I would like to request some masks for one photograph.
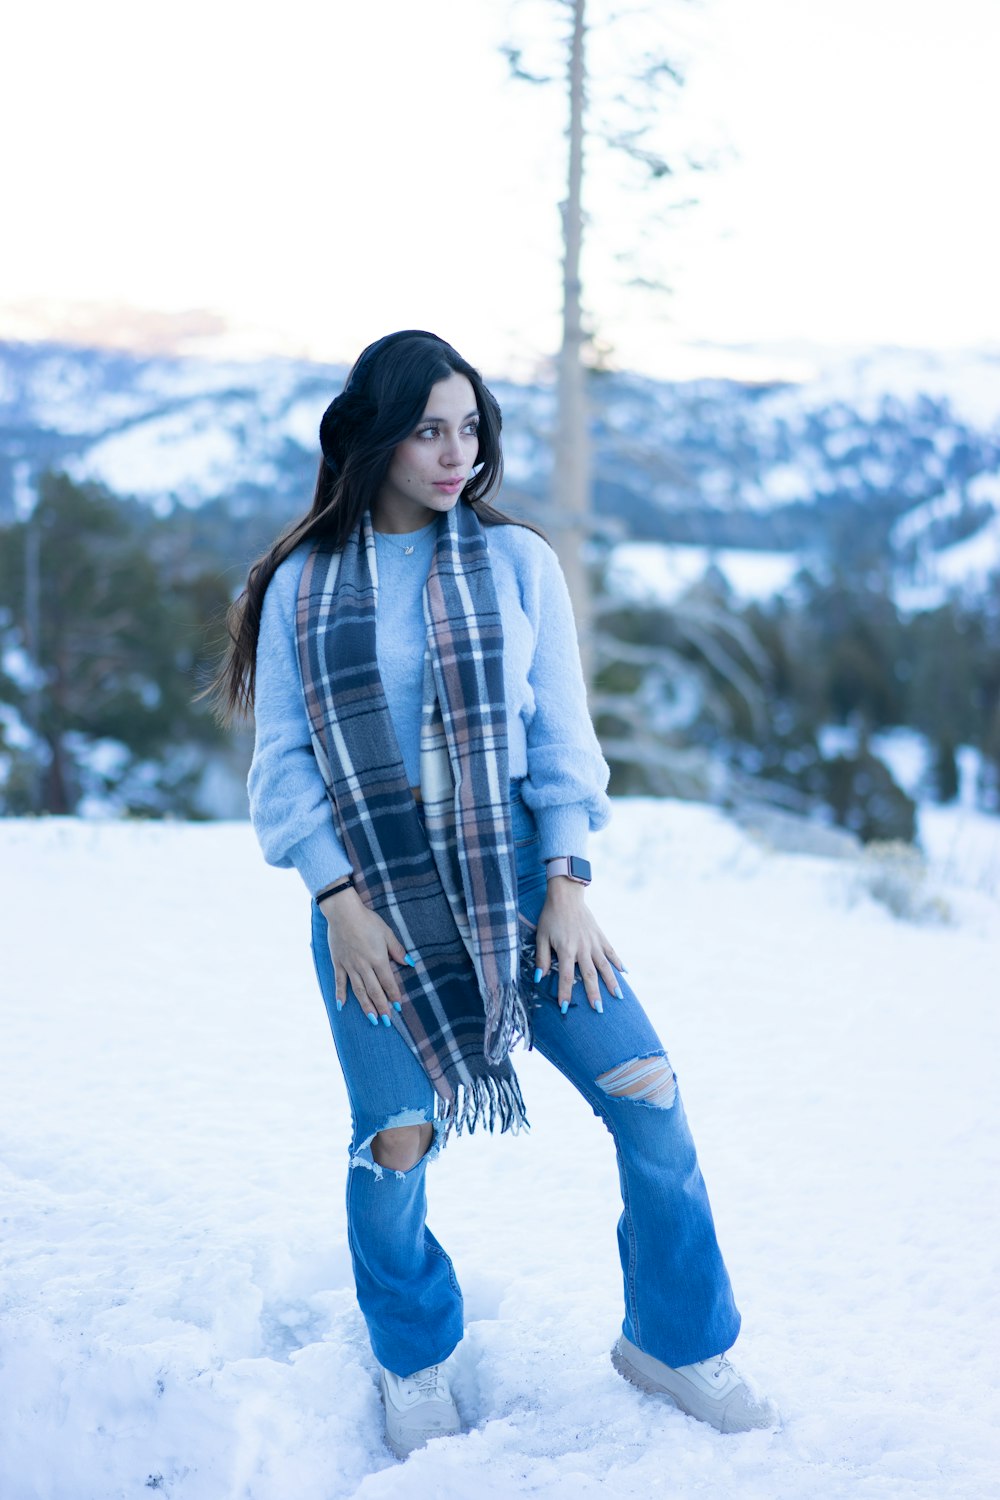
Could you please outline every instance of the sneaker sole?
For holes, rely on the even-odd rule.
[[[427,1436],[420,1442],[411,1447],[404,1447],[396,1442],[386,1431],[383,1435],[385,1444],[397,1459],[405,1460],[413,1453],[422,1449],[430,1442],[440,1438],[461,1435],[462,1429],[456,1429],[452,1432],[446,1431],[436,1432]]]
[[[386,1446],[398,1460],[403,1461],[410,1456],[411,1453],[419,1450],[416,1448],[404,1448],[399,1445],[386,1433],[384,1435],[384,1441]]]
[[[674,1409],[706,1425],[725,1436],[733,1436],[749,1431],[779,1431],[782,1425],[780,1413],[772,1406],[772,1416],[765,1423],[727,1427],[724,1418],[721,1426],[708,1412],[693,1410],[664,1384],[641,1370],[630,1359],[617,1342],[611,1350],[611,1361],[617,1373],[628,1382],[647,1394],[660,1397]]]
[[[631,1363],[616,1343],[611,1352],[611,1361],[618,1374],[628,1382],[647,1394],[661,1396],[671,1404],[677,1411],[685,1411],[670,1391],[644,1374]]]

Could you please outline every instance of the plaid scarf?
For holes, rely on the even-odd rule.
[[[462,502],[441,517],[423,598],[426,633],[420,749],[421,820],[398,749],[376,660],[377,561],[369,511],[339,554],[321,540],[306,560],[297,601],[297,646],[314,751],[326,784],[336,826],[363,900],[388,923],[417,963],[398,972],[404,1010],[391,1014],[437,1092],[437,1117],[458,1130],[483,1122],[517,1130],[526,1120],[519,1085],[507,1055],[517,1035],[529,1039],[530,980],[523,970],[518,921],[516,860],[511,830],[502,625],[483,526],[470,505]]]

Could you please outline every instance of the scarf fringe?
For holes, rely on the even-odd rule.
[[[530,1011],[534,1000],[534,990],[525,985],[523,976],[518,976],[489,997],[486,1003],[486,1025],[484,1054],[488,1063],[498,1065],[505,1060],[517,1040],[522,1039],[530,1051],[532,1044],[532,1028]]]
[[[530,1128],[517,1078],[511,1069],[507,1077],[500,1078],[493,1075],[485,1075],[474,1078],[469,1084],[459,1084],[454,1100],[448,1101],[438,1097],[435,1117],[443,1123],[447,1133],[454,1129],[459,1136],[465,1128],[471,1136],[479,1124],[493,1132],[499,1122],[500,1134],[509,1130],[513,1135]]]

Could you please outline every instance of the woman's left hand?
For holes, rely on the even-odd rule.
[[[546,899],[537,923],[535,948],[537,968],[543,976],[549,972],[553,956],[558,957],[559,969],[558,1002],[561,1006],[570,1002],[575,973],[578,968],[590,1006],[596,1009],[600,1004],[599,976],[610,992],[620,994],[620,985],[615,969],[622,969],[621,961],[585,903],[585,887],[563,876],[557,876],[549,881]]]

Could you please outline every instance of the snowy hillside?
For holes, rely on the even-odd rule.
[[[780,1402],[783,1430],[725,1438],[622,1384],[607,1359],[620,1320],[614,1153],[599,1123],[538,1055],[518,1060],[533,1127],[530,1137],[455,1139],[430,1172],[431,1225],[453,1253],[466,1291],[467,1334],[454,1359],[456,1393],[469,1430],[396,1464],[381,1444],[374,1364],[354,1301],[341,1198],[349,1116],[310,960],[307,899],[295,875],[265,868],[246,825],[95,824],[65,820],[0,822],[6,940],[1,978],[7,1075],[0,1095],[4,1228],[0,1249],[0,1493],[4,1500],[123,1500],[153,1492],[175,1500],[577,1500],[668,1495],[674,1500],[982,1500],[994,1493],[1000,1453],[995,1417],[999,1108],[995,1084],[1000,958],[1000,823],[937,825],[928,846],[949,850],[948,872],[885,861],[783,855],[699,805],[624,800],[594,847],[593,907],[620,949],[677,1068],[745,1323],[735,1356]]]
[[[803,562],[820,563],[842,531],[842,516],[861,510],[885,542],[902,601],[921,608],[939,601],[950,588],[978,590],[1000,562],[1000,354],[943,355],[891,350],[847,357],[827,354],[814,380],[756,386],[729,380],[659,382],[623,374],[602,374],[592,379],[596,507],[600,516],[633,540],[672,544],[686,576],[710,558],[736,586],[761,554],[782,560],[768,582],[791,576]],[[263,509],[278,524],[302,509],[314,481],[318,419],[344,377],[340,368],[277,359],[243,363],[151,358],[49,345],[0,344],[0,520],[25,506],[37,471],[52,465],[161,505],[221,500],[238,515]],[[546,498],[553,405],[551,388],[494,382],[505,413],[509,503],[530,509]]]

